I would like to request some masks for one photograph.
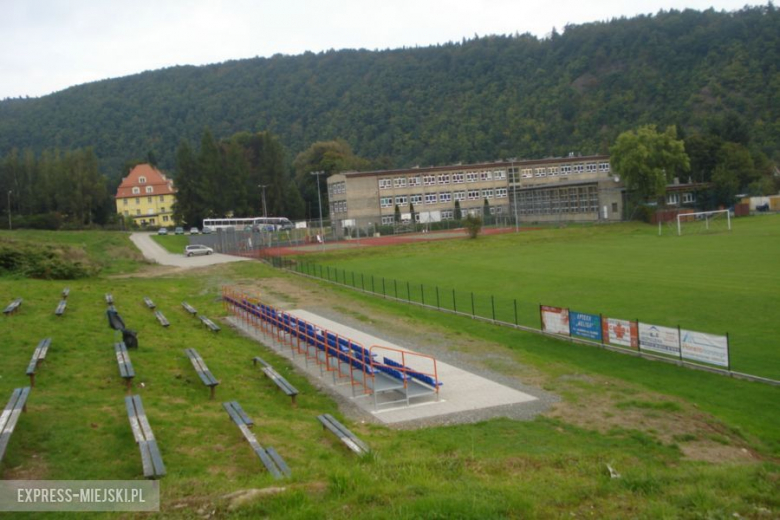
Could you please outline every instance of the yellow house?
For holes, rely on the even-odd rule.
[[[132,218],[136,224],[143,226],[148,225],[160,226],[173,225],[172,209],[175,199],[175,191],[172,181],[150,164],[139,164],[133,168],[127,177],[123,178],[116,195],[117,214]]]

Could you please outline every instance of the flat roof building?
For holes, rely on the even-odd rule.
[[[455,216],[455,201],[459,203],[462,215],[473,214],[482,215],[486,199],[492,216],[514,224],[516,212],[518,221],[526,222],[623,220],[624,188],[619,178],[611,173],[608,155],[491,162],[487,163],[359,172],[344,172],[328,177],[329,213],[332,225],[337,232],[348,227],[368,228],[396,224],[396,205],[399,209],[402,222],[414,220],[421,223],[428,223],[453,220]]]

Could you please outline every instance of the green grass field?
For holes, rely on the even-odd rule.
[[[141,462],[124,409],[125,392],[112,347],[116,335],[107,325],[103,295],[110,291],[127,326],[139,331],[140,349],[129,352],[137,374],[134,392],[141,395],[169,474],[161,480],[162,508],[156,518],[572,518],[734,518],[774,518],[780,511],[780,418],[777,413],[778,389],[580,346],[381,299],[284,273],[252,261],[161,276],[139,260],[125,234],[59,233],[34,238],[76,244],[99,263],[122,257],[124,264],[107,268],[97,277],[75,281],[43,281],[0,276],[0,305],[20,295],[26,299],[18,315],[0,317],[0,404],[5,404],[13,388],[29,384],[24,372],[38,340],[51,335],[52,346],[0,467],[1,479],[141,479]],[[214,320],[225,315],[218,293],[222,284],[238,284],[267,295],[276,294],[303,308],[320,299],[332,309],[389,330],[425,331],[441,336],[456,352],[507,377],[518,377],[562,396],[558,409],[531,422],[502,419],[413,430],[396,430],[343,416],[334,402],[283,359],[225,326],[215,335],[180,307],[183,299]],[[237,399],[256,423],[254,431],[263,446],[273,446],[291,466],[293,477],[280,483],[268,475],[220,404]],[[314,419],[320,413],[333,413],[373,448],[373,455],[358,460]],[[250,362],[257,354],[273,364],[300,392],[297,410]],[[212,402],[182,350],[195,347],[221,383]],[[161,328],[141,299],[149,295],[170,321],[170,329]],[[232,503],[228,494],[258,488],[270,491],[243,504]],[[72,288],[65,316],[57,318],[52,314],[64,286]],[[545,237],[525,242],[524,251],[559,241],[556,231],[544,231]],[[365,252],[379,264],[395,250]],[[497,246],[516,250],[510,237],[498,237]],[[610,479],[606,463],[621,472],[621,479]],[[628,237],[640,234],[630,229],[608,228]],[[438,247],[458,249],[455,241]],[[409,273],[416,263],[407,257]]]
[[[733,232],[678,237],[668,233],[659,237],[655,227],[635,224],[550,229],[465,240],[452,240],[359,250],[342,250],[299,258],[332,268],[332,277],[351,283],[356,272],[355,284],[370,289],[369,279],[373,276],[374,290],[381,293],[383,282],[387,294],[420,301],[423,290],[426,303],[436,305],[437,294],[440,306],[470,313],[473,292],[477,315],[492,317],[491,298],[493,294],[497,319],[514,323],[514,300],[517,300],[519,323],[539,328],[539,304],[568,307],[574,310],[668,326],[676,326],[716,334],[729,334],[732,367],[737,371],[780,379],[780,349],[778,339],[780,316],[780,215],[735,219]],[[457,298],[453,306],[453,289]]]

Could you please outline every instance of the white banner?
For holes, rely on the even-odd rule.
[[[715,365],[725,367],[729,367],[728,348],[728,339],[726,336],[714,335],[688,330],[681,330],[682,357],[688,359]]]
[[[568,309],[548,306],[541,306],[542,324],[542,328],[544,332],[558,334],[569,335],[570,331],[569,326],[569,313]]]
[[[605,318],[603,321],[603,335],[604,341],[610,344],[633,348],[637,349],[637,328],[635,322],[612,318]]]
[[[638,324],[640,350],[647,350],[676,356],[680,356],[680,338],[678,329],[642,323]]]

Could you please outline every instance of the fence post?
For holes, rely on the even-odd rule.
[[[408,281],[407,282],[407,298],[409,303],[411,303],[410,289],[410,285]]]
[[[332,280],[330,278],[330,269],[328,265],[327,268],[327,279],[328,281]]]
[[[726,349],[727,355],[727,369],[730,373],[731,371],[730,356],[730,337],[728,332],[726,333],[727,343],[727,351]]]
[[[442,308],[440,307],[439,290],[438,286],[436,286],[436,295],[437,309],[438,309]]]
[[[397,281],[398,280],[394,279],[394,288],[395,298],[398,299]]]
[[[456,297],[456,293],[454,288],[452,291],[453,301],[453,309],[456,314],[457,312]]]
[[[421,301],[422,305],[425,305],[424,294],[424,284],[421,284]]]
[[[383,276],[382,281],[383,298],[384,296],[386,299],[386,296],[385,279]]]
[[[681,328],[679,324],[678,325],[678,346],[679,358],[681,365],[683,362],[682,352],[681,337]]]
[[[363,272],[362,274],[361,272],[361,287],[363,291],[365,291],[364,276]]]

